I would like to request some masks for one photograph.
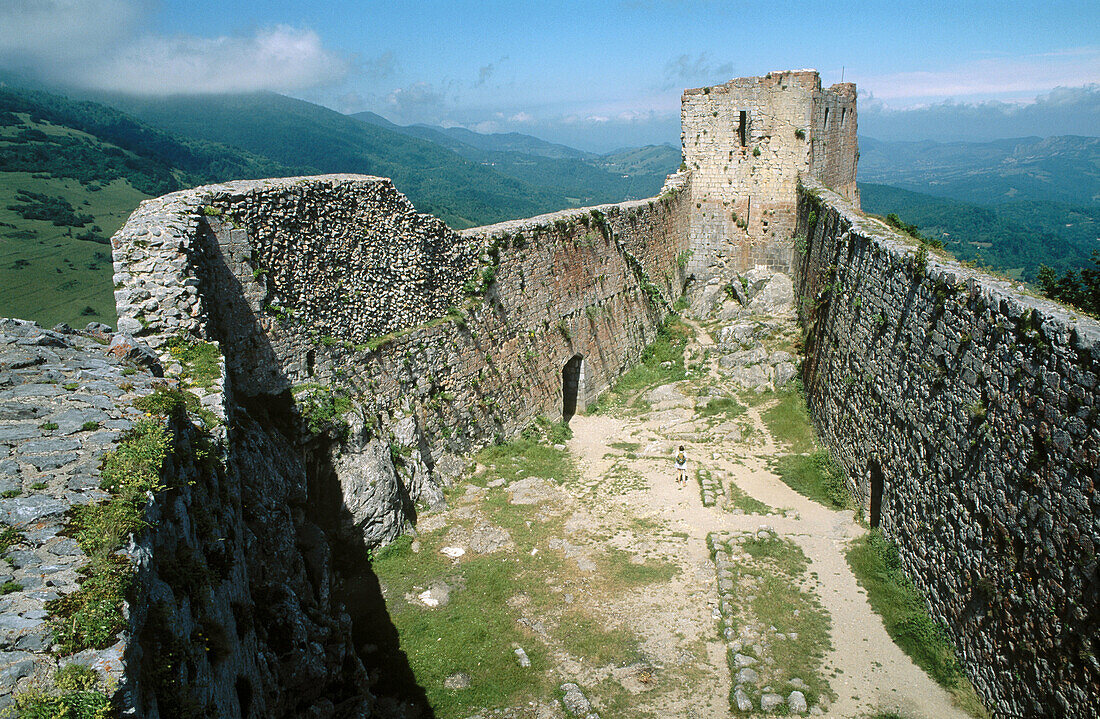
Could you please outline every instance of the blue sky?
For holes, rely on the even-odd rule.
[[[146,93],[275,90],[344,111],[372,110],[396,122],[460,125],[483,131],[520,131],[591,149],[655,142],[677,143],[680,90],[780,69],[818,68],[826,85],[844,79],[859,84],[861,132],[890,139],[952,139],[1033,134],[1100,134],[1100,2],[754,2],[610,0],[582,2],[332,2],[318,3],[221,0],[0,0],[0,68],[85,87]]]

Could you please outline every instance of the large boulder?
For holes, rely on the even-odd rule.
[[[768,315],[789,315],[793,311],[794,297],[793,284],[790,278],[781,273],[773,273],[759,291],[754,294],[749,304],[749,308],[753,313]]]

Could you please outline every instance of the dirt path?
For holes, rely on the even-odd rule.
[[[663,527],[665,535],[680,539],[674,552],[660,551],[678,564],[680,572],[672,581],[613,600],[603,608],[644,638],[643,646],[656,663],[695,665],[682,690],[635,696],[637,716],[730,717],[731,672],[726,659],[727,641],[719,635],[719,595],[707,540],[710,533],[755,533],[765,525],[780,538],[792,540],[808,557],[813,578],[803,590],[815,594],[831,621],[832,650],[825,656],[823,671],[836,698],[821,714],[833,717],[861,717],[877,711],[895,711],[906,717],[936,719],[968,716],[952,705],[949,695],[906,657],[887,635],[879,617],[872,612],[843,555],[848,541],[864,532],[849,512],[832,511],[791,490],[768,469],[770,459],[781,453],[760,414],[767,405],[750,409],[736,421],[706,427],[695,415],[694,398],[678,397],[667,389],[650,411],[620,416],[576,416],[570,424],[575,436],[567,445],[581,466],[580,496],[594,527],[610,516],[633,517]],[[703,466],[727,486],[731,481],[750,497],[775,509],[769,514],[735,513],[721,506],[704,507],[696,481],[678,487],[671,455],[679,444],[685,444],[692,467]],[[644,480],[626,491],[602,492],[598,489],[615,473],[629,472]],[[688,356],[700,356],[711,340],[695,325],[699,339],[688,346]],[[722,376],[712,361],[707,369],[711,382],[721,382]],[[791,687],[774,687],[785,698]]]

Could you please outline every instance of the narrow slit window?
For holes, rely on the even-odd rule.
[[[747,111],[740,111],[739,116],[739,124],[738,131],[740,144],[743,148],[747,145],[748,129],[748,115]]]
[[[824,128],[827,129],[828,127],[829,112],[829,108],[827,107],[825,108],[824,119]]]

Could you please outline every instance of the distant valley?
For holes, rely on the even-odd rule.
[[[317,105],[271,93],[150,98],[97,96],[94,103],[39,91],[0,87],[0,316],[30,317],[44,324],[114,322],[109,238],[142,199],[200,184],[236,179],[338,172],[373,174],[392,178],[421,211],[437,215],[458,229],[562,209],[653,196],[681,161],[678,147],[658,145],[595,154],[518,133],[482,134],[458,127],[399,126],[372,112],[346,116]],[[975,143],[903,143],[861,138],[860,176],[864,210],[881,215],[894,212],[958,256],[1033,282],[1041,263],[1061,271],[1085,266],[1100,240],[1100,138],[1054,137]]]

